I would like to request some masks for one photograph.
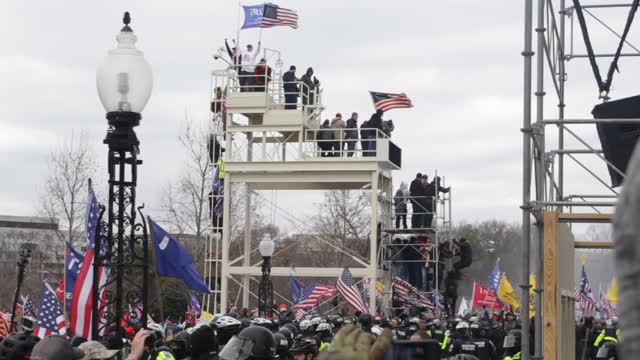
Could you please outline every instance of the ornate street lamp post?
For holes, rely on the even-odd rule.
[[[142,304],[142,323],[146,328],[149,258],[147,228],[141,213],[142,223],[136,223],[136,198],[137,168],[142,162],[138,157],[140,143],[133,128],[140,124],[142,110],[149,99],[153,84],[151,68],[141,52],[135,46],[137,38],[129,26],[131,16],[126,12],[123,20],[124,26],[116,37],[117,47],[111,50],[97,70],[96,81],[99,97],[105,109],[109,127],[104,142],[108,147],[108,164],[109,184],[108,203],[106,211],[107,222],[101,221],[96,233],[94,257],[94,270],[104,266],[109,270],[105,279],[98,279],[99,271],[94,271],[92,326],[92,337],[97,338],[101,328],[107,330],[111,336],[123,337],[124,330],[120,322],[129,304]]]
[[[259,304],[258,308],[259,312],[259,316],[265,316],[273,308],[273,288],[270,275],[271,269],[271,258],[273,255],[275,248],[275,244],[268,233],[263,235],[263,237],[259,245],[259,250],[263,258],[262,269],[262,278],[259,287]]]

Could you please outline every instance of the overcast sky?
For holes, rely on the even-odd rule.
[[[416,107],[391,111],[385,117],[393,119],[397,127],[392,138],[403,148],[403,169],[395,174],[395,183],[413,178],[418,171],[432,175],[436,169],[454,188],[454,219],[474,221],[492,218],[519,221],[521,196],[521,147],[523,63],[523,2],[510,0],[402,1],[286,1],[276,3],[299,11],[300,29],[285,28],[264,29],[262,45],[282,51],[285,66],[296,64],[299,69],[313,66],[324,87],[325,116],[356,111],[368,118],[373,109],[367,90],[408,93]],[[124,10],[130,11],[139,46],[154,69],[154,90],[137,131],[142,142],[141,153],[145,163],[140,170],[138,200],[158,212],[161,188],[181,170],[183,156],[175,137],[186,112],[202,124],[208,120],[209,71],[219,66],[211,58],[225,38],[235,38],[238,24],[238,4],[234,1],[76,1],[4,1],[0,26],[0,156],[0,214],[31,215],[37,212],[37,205],[47,171],[49,151],[71,134],[86,131],[102,164],[100,171],[105,174],[106,147],[102,143],[107,126],[95,86],[95,70],[109,48],[113,48]],[[596,86],[586,60],[572,60],[568,66],[567,118],[587,117],[597,100]],[[621,74],[614,79],[613,98],[637,95],[638,61],[623,59],[620,63]],[[579,167],[569,166],[568,192],[591,189],[604,193]],[[611,53],[617,42],[592,21],[594,44]],[[618,9],[600,12],[613,28],[621,30],[626,13]],[[551,118],[557,107],[547,78],[545,109]],[[258,41],[258,29],[241,31],[241,43]],[[603,164],[591,162],[594,171],[606,175]],[[285,206],[294,206],[300,200],[283,197]],[[592,126],[579,132],[594,140]],[[632,30],[631,41],[639,44],[638,32]],[[575,49],[580,52],[582,40],[576,36]],[[609,63],[600,62],[604,73]]]

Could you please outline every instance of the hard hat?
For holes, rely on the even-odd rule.
[[[468,323],[464,321],[460,321],[456,326],[456,330],[463,329],[469,329],[469,327],[470,327]]]

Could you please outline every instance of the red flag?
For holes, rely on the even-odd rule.
[[[506,309],[504,305],[498,299],[494,292],[488,288],[474,281],[474,285],[472,299],[472,307],[485,307],[489,309],[494,309],[501,310]]]
[[[57,298],[64,303],[65,293],[65,287],[64,276],[63,276],[55,292]]]
[[[187,312],[189,311],[185,312],[185,322],[192,325],[193,326],[195,326],[197,320],[196,318],[196,314],[191,312]]]

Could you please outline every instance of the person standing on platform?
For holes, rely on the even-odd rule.
[[[358,128],[357,124],[358,114],[359,113],[353,112],[351,117],[346,122],[346,126],[345,137],[348,152],[347,153],[347,157],[353,157],[358,139]]]
[[[257,66],[255,67],[254,76],[254,85],[253,92],[266,92],[268,85],[271,80],[272,71],[270,67],[266,63],[266,59],[261,59]]]
[[[315,93],[319,87],[320,83],[314,75],[313,77],[314,73],[313,68],[309,67],[306,72],[301,78],[300,80],[303,84],[302,93],[303,97],[302,98],[303,105],[307,106],[308,105],[315,105]]]
[[[318,146],[321,151],[321,157],[327,157],[331,156],[332,143],[334,138],[334,133],[330,128],[330,122],[327,118],[320,127],[317,137]]]
[[[436,176],[434,180],[430,184],[425,185],[424,192],[426,197],[424,200],[424,206],[426,210],[422,212],[426,212],[423,227],[428,228],[432,228],[432,223],[435,212],[435,201],[439,194],[440,193],[448,193],[450,190],[450,188],[445,188],[440,185],[440,177]]]
[[[236,74],[240,72],[239,71],[241,67],[241,63],[242,59],[241,54],[238,53],[238,49],[235,45],[232,49],[229,45],[227,39],[225,39],[225,46],[228,54],[231,60],[233,65],[232,68],[236,73]],[[234,42],[234,46],[235,44],[235,40],[233,40]]]
[[[369,142],[368,137],[369,132],[368,125],[368,121],[365,121],[361,124],[360,129],[360,135],[362,151],[362,156],[364,157],[368,157],[369,155],[368,150],[368,146]]]
[[[332,121],[330,126],[334,131],[334,140],[336,140],[332,143],[333,157],[343,156],[344,144],[343,140],[344,138],[344,130],[346,126],[341,114],[342,113],[337,113],[335,118]]]
[[[422,229],[425,227],[426,213],[426,198],[425,187],[427,183],[428,177],[420,173],[418,173],[410,186],[410,194],[412,206],[412,229]]]
[[[241,54],[241,61],[242,65],[239,77],[240,87],[241,85],[241,91],[252,91],[253,78],[255,70],[255,67],[260,50],[261,46],[261,42],[258,42],[258,46],[254,51],[252,43],[247,45],[247,50]]]
[[[396,213],[395,222],[395,228],[400,230],[400,223],[402,220],[403,228],[407,230],[407,214],[408,210],[407,203],[407,197],[408,193],[407,184],[404,182],[402,182],[394,197],[395,215]]]
[[[379,108],[371,117],[368,122],[368,127],[370,130],[368,138],[369,138],[369,142],[368,149],[370,152],[370,156],[376,156],[377,140],[378,136],[382,136],[378,133],[383,131],[383,122],[382,117],[384,112]]]
[[[285,110],[294,110],[297,108],[297,104],[299,93],[299,87],[298,83],[299,79],[297,79],[295,75],[296,67],[293,65],[291,65],[288,71],[284,73],[282,78],[283,82],[283,86],[285,99]]]

